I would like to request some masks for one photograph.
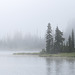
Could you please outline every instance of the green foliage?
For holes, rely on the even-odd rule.
[[[72,40],[70,35],[68,40],[69,42],[69,52],[72,52]]]
[[[54,47],[55,51],[55,52],[59,53],[57,52],[62,52],[63,46],[63,42],[65,39],[63,37],[63,32],[60,31],[58,27],[57,27],[55,31],[55,41],[54,45],[55,49]]]
[[[69,52],[73,52],[74,50],[74,31],[72,29],[72,34],[73,35],[69,36],[68,42],[68,46]]]
[[[43,54],[47,53],[46,52],[45,48],[44,50],[43,48],[41,52],[39,53]]]
[[[60,28],[56,27],[55,34],[55,41],[53,43],[53,38],[52,33],[51,24],[49,22],[47,27],[49,28],[47,28],[46,39],[46,52],[42,52],[45,53],[49,54],[52,53],[57,53],[70,52],[74,52],[75,51],[74,44],[74,30],[72,30],[72,32],[71,37],[70,35],[67,42],[66,40],[66,44],[64,43],[63,43],[65,39],[64,37],[63,39],[63,32],[60,32],[62,31],[58,29]]]
[[[53,38],[52,33],[51,24],[49,22],[47,27],[49,28],[47,28],[46,39],[46,51],[47,53],[51,53],[52,52],[53,44]]]
[[[74,30],[72,28],[72,49],[74,49]]]

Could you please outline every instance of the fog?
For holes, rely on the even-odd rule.
[[[66,39],[69,35],[71,35],[73,29],[74,31],[74,35],[75,35],[75,31],[74,28],[75,30],[75,19],[73,19],[69,21],[68,24],[67,28],[66,29],[65,35]]]
[[[16,36],[15,34],[13,38],[8,37],[7,39],[1,40],[0,41],[0,50],[15,50],[13,49],[20,50],[32,50],[37,49],[35,50],[39,49],[38,50],[45,48],[45,38],[40,38],[42,37],[28,35],[24,37],[19,34],[21,33],[17,33]]]
[[[53,30],[55,30],[56,26],[60,26],[58,27],[66,34],[64,35],[68,35],[67,31],[71,30],[71,28],[74,28],[74,24],[72,23],[75,19],[75,1],[73,0],[35,0],[37,1],[33,0],[1,0],[0,3],[0,38],[1,40],[14,39],[14,37],[18,32],[21,33],[22,38],[23,36],[23,40],[24,42],[24,38],[31,36],[31,37],[41,39],[42,37],[42,41],[45,37],[46,29],[47,29],[47,25],[50,21]]]

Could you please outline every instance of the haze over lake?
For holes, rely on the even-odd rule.
[[[0,75],[75,75],[75,36],[74,38],[75,32],[75,0],[0,0]],[[56,56],[56,57],[54,56],[55,54]],[[28,52],[28,56],[27,54]],[[41,57],[40,55],[41,53]],[[65,54],[65,58],[64,56]],[[53,56],[55,57],[52,57]]]

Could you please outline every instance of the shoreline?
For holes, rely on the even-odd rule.
[[[71,53],[65,53],[53,54],[49,54],[43,53],[45,54],[39,53],[13,53],[13,55],[22,55],[33,56],[46,57],[75,57],[75,52]]]

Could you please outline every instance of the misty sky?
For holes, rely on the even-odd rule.
[[[12,35],[17,32],[20,32],[24,35],[28,35],[26,34],[33,35],[37,35],[43,37],[44,37],[46,32],[47,26],[48,23],[50,22],[52,26],[53,31],[57,25],[58,25],[61,30],[65,31],[67,26],[69,22],[70,21],[74,19],[75,17],[75,0],[0,0],[0,37],[14,36]]]

